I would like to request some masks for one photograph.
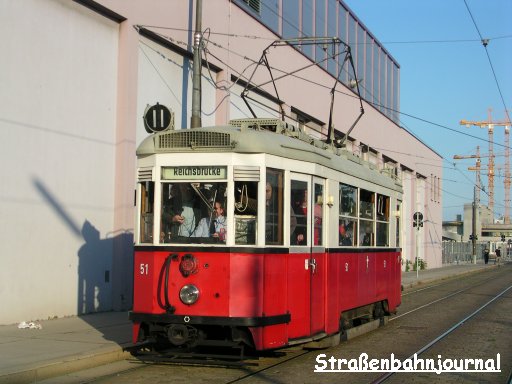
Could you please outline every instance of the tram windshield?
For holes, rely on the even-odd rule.
[[[162,183],[161,227],[160,242],[167,243],[225,243],[227,230],[226,221],[226,182],[174,182],[172,183]]]

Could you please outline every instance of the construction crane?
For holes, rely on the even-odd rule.
[[[510,188],[511,184],[510,169],[510,137],[510,127],[511,123],[508,117],[508,112],[506,113],[507,119],[506,121],[492,121],[491,112],[489,108],[488,121],[475,121],[461,120],[459,125],[464,125],[468,127],[473,126],[477,126],[481,128],[487,127],[488,131],[488,138],[489,146],[488,155],[489,159],[487,171],[488,179],[489,208],[494,216],[494,174],[495,170],[493,146],[494,142],[493,138],[494,126],[504,126],[505,128],[504,144],[505,148],[505,176],[504,180],[505,194],[505,203],[504,224],[510,224]]]

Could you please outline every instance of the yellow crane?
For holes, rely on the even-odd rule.
[[[473,126],[477,126],[481,128],[487,127],[488,131],[489,145],[488,155],[489,159],[487,171],[488,179],[489,208],[494,216],[494,174],[495,170],[493,146],[494,142],[493,140],[494,126],[504,126],[505,128],[504,144],[505,148],[505,176],[504,180],[505,194],[505,207],[504,220],[505,224],[510,224],[510,188],[511,184],[510,167],[510,127],[511,123],[506,112],[507,120],[503,121],[492,121],[491,113],[491,109],[489,109],[488,121],[475,121],[461,120],[459,125],[464,125],[468,127]]]

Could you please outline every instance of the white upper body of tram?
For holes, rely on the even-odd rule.
[[[136,242],[138,246],[148,245],[193,244],[198,246],[261,247],[303,247],[307,248],[370,247],[400,248],[400,216],[402,196],[402,186],[393,171],[382,170],[345,150],[313,138],[287,123],[274,119],[231,120],[230,125],[158,132],[145,139],[137,149],[138,185],[138,209]],[[171,221],[177,215],[185,215],[184,201],[195,200],[196,216],[186,232],[182,222]],[[224,233],[213,241],[209,230],[214,231],[211,222],[216,220],[215,201],[222,205]],[[196,229],[202,218],[208,220],[210,229],[202,231]],[[178,196],[181,200],[180,213],[174,206]],[[303,232],[301,242],[295,234],[298,230]]]

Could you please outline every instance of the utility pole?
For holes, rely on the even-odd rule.
[[[419,250],[420,232],[420,228],[423,227],[423,214],[418,211],[414,213],[413,218],[413,227],[416,227],[416,237],[415,242],[416,254],[416,258],[415,262],[416,266],[416,277],[419,278]]]
[[[476,154],[466,155],[455,155],[454,154],[453,159],[459,160],[457,159],[476,159],[476,163],[475,167],[469,167],[468,170],[472,170],[476,171],[476,177],[475,184],[477,187],[477,199],[478,205],[480,202],[480,190],[482,189],[481,178],[480,169],[481,171],[481,161],[480,148],[478,145],[476,148]]]
[[[505,126],[505,176],[504,182],[505,194],[505,207],[504,224],[510,224],[510,206],[511,202],[510,195],[511,182],[510,165],[510,122],[509,120],[509,124]]]
[[[480,128],[487,127],[488,131],[488,141],[489,145],[488,152],[488,188],[489,200],[488,204],[489,208],[494,218],[494,171],[495,173],[494,164],[493,137],[494,129],[494,125],[487,121],[473,121],[461,120],[459,124],[464,125],[468,127],[472,125],[480,127]]]
[[[192,109],[190,125],[193,128],[201,127],[202,124],[201,119],[201,70],[202,65],[201,61],[202,25],[202,0],[196,0],[196,10],[195,31],[194,36],[193,59],[192,98]]]
[[[477,216],[479,211],[480,199],[480,189],[482,189],[481,184],[480,176],[481,164],[479,147],[477,145],[476,155],[454,155],[453,159],[461,159],[476,158],[476,167],[470,167],[467,169],[477,171],[476,178],[476,182],[474,188],[474,193],[472,205],[472,232],[470,236],[470,239],[472,243],[472,263],[476,265],[476,243],[478,239],[477,230],[477,226],[478,220]]]
[[[472,234],[471,238],[472,242],[472,263],[476,265],[476,251],[477,229],[477,217],[476,219],[477,213],[477,186],[475,186],[474,189],[474,197],[472,207]]]

